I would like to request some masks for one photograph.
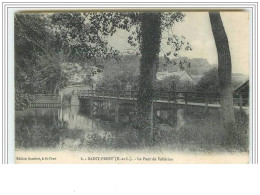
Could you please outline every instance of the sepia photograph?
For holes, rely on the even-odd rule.
[[[252,99],[250,95],[250,23],[250,13],[245,10],[208,10],[198,11],[190,10],[158,9],[114,10],[99,10],[17,11],[14,15],[14,71],[15,103],[15,163],[41,163],[64,163],[141,164],[234,163],[246,164],[250,162],[250,107]]]

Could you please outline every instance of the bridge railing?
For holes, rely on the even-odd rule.
[[[160,101],[160,100],[172,102],[185,102],[186,105],[188,102],[193,103],[199,103],[204,104],[207,106],[209,104],[220,104],[220,94],[216,92],[211,92],[191,91],[155,91],[154,97],[154,101]],[[113,98],[128,99],[137,100],[137,91],[122,91],[110,90],[102,89],[99,89],[95,90],[80,90],[76,91],[77,95],[82,98],[87,97],[106,97]],[[234,105],[238,105],[241,107],[248,104],[248,93],[242,94],[244,93],[239,93],[241,94],[234,94]]]
[[[219,102],[219,93],[204,92],[192,91],[157,91],[155,95],[155,99],[158,100],[179,101],[203,103],[207,102],[210,103],[215,103]]]
[[[59,107],[61,104],[60,96],[56,94],[34,94],[33,93],[32,98],[29,103],[28,107],[35,108],[44,108]]]
[[[77,91],[73,93],[76,94],[80,97],[106,97],[117,98],[132,99],[136,99],[137,97],[137,92],[135,91],[121,91],[109,90],[105,90],[101,89],[103,90],[77,90]]]
[[[219,102],[219,93],[204,92],[192,91],[156,91],[154,96],[154,100],[180,101],[184,101],[186,102],[191,101],[200,103],[201,102],[215,103]],[[137,91],[126,91],[128,90],[123,91],[109,90],[101,89],[97,89],[99,90],[77,90],[76,92],[79,97],[107,97],[114,98],[133,99],[137,99]]]
[[[56,94],[36,94],[32,95],[32,97],[33,101],[37,101],[38,102],[42,101],[47,102],[45,101],[56,102],[54,101],[59,102],[60,100],[60,96]]]

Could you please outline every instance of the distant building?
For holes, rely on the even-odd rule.
[[[232,81],[234,89],[236,89],[249,80],[249,77],[246,75],[241,74],[237,73],[233,73],[232,76]]]
[[[83,71],[85,70],[80,70],[80,73],[76,73],[72,75],[69,79],[69,83],[70,85],[87,84],[92,85],[95,90],[97,83],[101,81],[103,77],[103,74],[101,69],[97,69],[99,68],[92,66],[94,67],[87,67],[90,69]],[[85,84],[84,82],[85,80]]]
[[[247,81],[237,88],[234,92],[235,93],[241,94],[240,93],[242,94],[243,93],[248,95],[249,93],[249,80],[247,80]]]
[[[200,81],[203,76],[204,75],[191,75],[191,77],[192,77],[195,84],[196,84]]]
[[[240,96],[241,99],[242,97],[242,103],[244,106],[248,106],[249,104],[249,80],[248,80],[245,82],[236,89],[235,89],[233,93],[234,95],[234,97],[238,98]]]
[[[183,71],[173,72],[163,71],[165,72],[158,72],[157,74],[157,78],[158,80],[162,80],[166,78],[167,77],[173,76],[178,78],[179,81],[184,82],[188,82],[195,83],[194,79],[193,78],[187,71]]]
[[[95,73],[95,74],[91,76],[92,84],[92,89],[94,89],[95,90],[98,83],[102,80],[103,76],[103,73],[99,72]]]
[[[73,85],[75,84],[79,84],[83,83],[83,82],[86,77],[86,73],[77,73],[73,75],[72,75],[69,80],[69,83]]]
[[[176,85],[175,90],[192,90],[192,89],[196,83],[196,82],[193,78],[187,71],[183,71],[173,72],[164,71],[162,72],[158,72],[157,75],[157,79],[160,81],[166,79],[167,77],[171,77],[171,76],[176,78],[176,80],[175,80],[178,84]]]
[[[92,80],[96,83],[97,83],[101,81],[103,77],[103,73],[97,73],[92,76],[91,77]]]

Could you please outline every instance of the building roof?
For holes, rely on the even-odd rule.
[[[242,83],[240,84],[247,82],[245,81],[249,80],[249,77],[246,75],[241,75],[243,74],[238,75],[234,74],[232,76],[232,80],[237,82]]]
[[[193,82],[194,82],[194,80],[192,76],[186,71],[171,72],[165,71],[163,72],[158,72],[157,74],[157,78],[158,80],[162,80],[166,78],[167,77],[174,76],[179,78],[179,80],[189,80]],[[186,79],[185,77],[186,75]]]
[[[249,80],[247,80],[247,81],[237,88],[234,92],[235,93],[249,93]]]
[[[185,74],[187,75],[192,79],[191,75],[187,72],[185,71],[171,72],[165,71],[163,72],[157,72],[157,78],[158,80],[162,80],[166,78],[166,77],[175,76],[180,78],[184,76]]]

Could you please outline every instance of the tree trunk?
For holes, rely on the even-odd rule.
[[[220,98],[221,112],[224,132],[223,137],[223,144],[232,145],[235,141],[234,125],[235,121],[233,103],[233,98],[232,83],[231,85],[232,79],[232,68],[231,59],[228,40],[222,21],[221,17],[219,12],[210,12],[209,15],[213,34],[215,41],[216,46],[218,55],[218,73],[220,89]]]
[[[141,43],[140,50],[141,54],[140,65],[140,75],[138,95],[137,106],[137,111],[138,123],[137,127],[140,131],[141,138],[148,138],[149,133],[151,133],[149,128],[151,119],[151,108],[155,90],[156,74],[159,60],[159,56],[161,37],[161,17],[160,13],[143,13],[141,16]]]

